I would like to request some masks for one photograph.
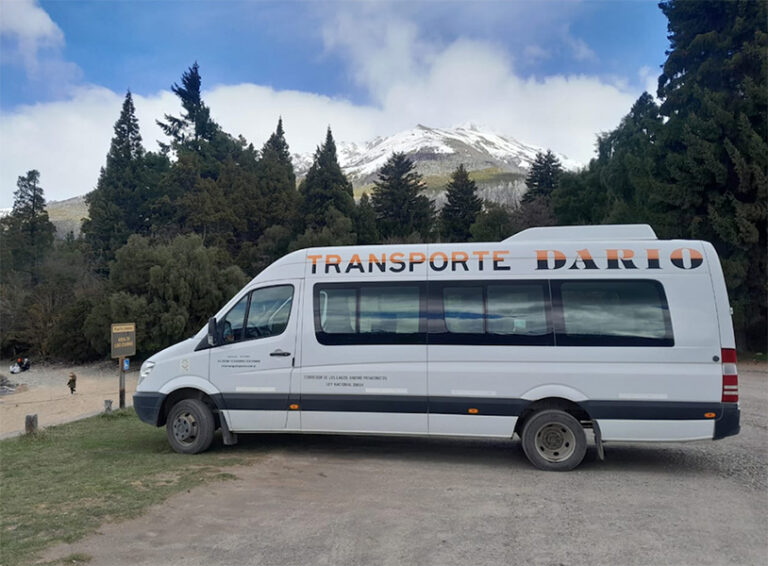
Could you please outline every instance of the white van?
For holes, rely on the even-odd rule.
[[[583,460],[587,444],[585,429],[592,429],[600,458],[604,442],[646,442],[715,439],[737,434],[740,429],[735,344],[724,277],[714,247],[705,241],[660,241],[648,225],[531,228],[501,242],[483,243],[328,247],[295,251],[266,268],[212,318],[195,336],[153,355],[143,364],[133,406],[141,420],[156,426],[166,425],[169,442],[179,452],[196,453],[207,449],[219,427],[225,444],[235,444],[238,433],[285,432],[463,436],[510,438],[517,433],[532,464],[546,470],[571,470]]]

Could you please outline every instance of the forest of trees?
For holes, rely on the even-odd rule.
[[[167,137],[158,153],[145,150],[131,94],[127,92],[97,185],[86,197],[89,212],[80,237],[54,238],[54,228],[46,212],[43,187],[44,176],[34,169],[19,177],[11,214],[0,220],[0,349],[3,356],[22,354],[77,362],[107,357],[111,322],[136,321],[139,355],[148,354],[191,335],[249,279],[284,253],[310,246],[432,241],[497,241],[529,226],[618,223],[650,223],[661,238],[692,238],[712,241],[720,254],[729,288],[739,348],[765,352],[767,332],[768,98],[768,17],[765,3],[744,1],[712,3],[666,1],[659,4],[667,18],[670,46],[658,84],[657,99],[644,92],[614,130],[598,135],[595,156],[581,171],[564,171],[553,152],[538,153],[525,182],[530,189],[516,209],[479,200],[475,184],[462,165],[455,170],[446,188],[448,201],[439,212],[422,192],[423,182],[407,155],[394,153],[380,171],[373,188],[355,203],[352,186],[339,165],[331,127],[315,152],[312,166],[298,185],[281,119],[261,149],[220,129],[202,98],[200,70],[195,62],[172,87],[183,109],[179,116],[166,115],[158,123]]]

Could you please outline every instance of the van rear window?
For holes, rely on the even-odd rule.
[[[556,310],[560,315],[556,329],[556,344],[567,346],[578,345],[593,346],[670,346],[674,344],[668,306],[661,283],[649,280],[606,280],[583,281],[552,281],[552,287]]]

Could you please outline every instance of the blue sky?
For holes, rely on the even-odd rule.
[[[280,114],[285,118],[287,139],[295,152],[311,151],[322,140],[324,129],[331,124],[338,140],[363,141],[375,135],[386,135],[422,123],[440,128],[472,121],[525,142],[551,148],[583,162],[591,157],[595,134],[613,128],[643,90],[653,89],[667,48],[666,21],[655,2],[643,0],[492,2],[396,2],[74,1],[0,0],[0,207],[9,206],[17,177],[37,167],[49,201],[86,193],[94,186],[126,88],[133,91],[146,144],[151,150],[162,136],[153,121],[178,107],[168,88],[195,59],[200,64],[206,101],[223,128],[259,144],[268,136]]]

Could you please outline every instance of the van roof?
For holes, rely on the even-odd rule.
[[[528,228],[502,241],[505,242],[550,241],[576,241],[621,240],[625,241],[638,240],[658,240],[657,236],[649,224],[625,224],[620,225],[572,226],[552,226]]]

